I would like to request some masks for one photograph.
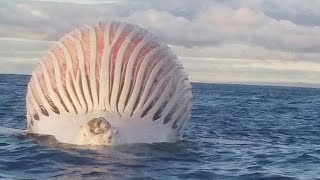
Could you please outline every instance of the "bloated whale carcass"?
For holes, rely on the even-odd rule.
[[[181,138],[186,124],[190,116],[192,92],[190,83],[182,65],[178,61],[176,56],[172,52],[169,47],[153,35],[140,27],[123,22],[109,21],[111,22],[101,22],[91,26],[85,26],[73,31],[54,44],[40,62],[33,72],[28,87],[26,99],[28,131],[32,133],[50,135],[54,136],[59,142],[81,145],[108,145],[132,143],[175,142]]]

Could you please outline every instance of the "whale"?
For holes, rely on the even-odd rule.
[[[110,20],[80,27],[66,34],[59,40],[54,43],[41,59],[33,71],[27,89],[26,99],[27,123],[27,132],[37,134],[54,136],[56,140],[63,143],[79,145],[98,145],[105,146],[138,143],[174,142],[181,140],[187,123],[191,117],[192,99],[192,87],[183,66],[168,45],[153,34],[138,26],[125,22]]]

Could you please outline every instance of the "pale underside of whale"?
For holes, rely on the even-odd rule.
[[[110,21],[106,23],[99,23],[77,29],[66,35],[53,46],[43,58],[33,72],[28,87],[26,102],[27,109],[28,131],[32,133],[52,135],[59,141],[65,143],[84,145],[90,144],[101,145],[132,143],[174,142],[180,139],[186,124],[190,116],[192,95],[190,83],[184,69],[170,49],[155,36],[139,27],[121,22]]]

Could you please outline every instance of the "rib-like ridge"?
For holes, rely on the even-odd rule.
[[[26,101],[27,116],[30,128],[34,127],[36,123],[46,117],[85,114],[85,115],[96,112],[107,112],[117,116],[124,121],[135,121],[139,123],[140,119],[147,119],[154,123],[161,123],[165,127],[169,127],[178,134],[182,132],[190,116],[192,92],[189,80],[177,58],[166,44],[158,40],[155,36],[139,27],[122,22],[101,22],[94,25],[90,25],[79,28],[67,34],[60,40],[56,42],[43,58],[32,74],[28,87]],[[56,121],[53,117],[50,121]]]

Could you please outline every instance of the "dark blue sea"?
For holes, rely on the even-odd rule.
[[[15,75],[0,75],[0,179],[142,179],[233,179],[237,180],[258,179],[271,180],[302,179],[320,179],[320,89],[287,87],[249,86],[242,85],[192,84],[194,96],[192,117],[186,129],[183,141],[175,143],[141,144],[123,145],[125,146],[86,149],[58,143],[51,137],[37,137],[4,129],[5,128],[26,129],[25,104],[24,100],[29,76]]]

